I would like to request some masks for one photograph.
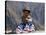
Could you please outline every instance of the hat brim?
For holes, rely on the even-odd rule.
[[[28,11],[26,12],[30,13],[30,10],[23,10],[23,12]]]

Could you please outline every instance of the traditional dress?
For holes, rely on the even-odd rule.
[[[16,29],[16,33],[23,33],[35,31],[35,28],[33,24],[32,23],[32,18],[29,19],[25,18],[29,21],[25,23],[24,22],[20,23]],[[29,16],[28,15],[28,17],[29,17]]]

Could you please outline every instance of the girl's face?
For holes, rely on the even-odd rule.
[[[25,11],[23,14],[23,16],[27,17],[29,15],[28,11]]]
[[[25,16],[24,21],[25,22],[27,22],[26,18],[27,18],[29,14],[28,11],[26,11],[24,12],[23,13],[24,18]]]

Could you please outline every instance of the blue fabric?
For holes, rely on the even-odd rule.
[[[32,22],[28,22],[28,23],[20,23],[18,26],[19,31],[20,30],[24,30],[24,29],[26,26],[26,24],[30,27],[32,26]]]

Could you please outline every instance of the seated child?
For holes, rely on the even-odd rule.
[[[16,29],[16,33],[26,33],[30,32],[35,31],[34,26],[32,23],[32,17],[30,15],[30,10],[28,10],[24,9],[23,11],[22,22],[23,23],[20,23]]]

